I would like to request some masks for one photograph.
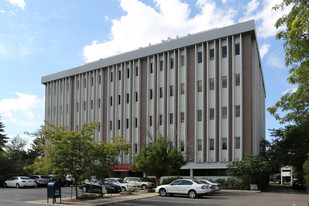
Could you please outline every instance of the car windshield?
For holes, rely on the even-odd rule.
[[[118,182],[121,183],[127,183],[121,179],[118,179]]]
[[[41,176],[41,178],[47,178],[47,179],[51,177],[47,176]]]
[[[28,177],[19,177],[22,179],[31,179]]]

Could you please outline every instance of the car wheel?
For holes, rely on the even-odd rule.
[[[82,187],[82,192],[84,192],[84,193],[88,191],[87,187],[83,186],[85,187]]]
[[[195,191],[194,190],[190,190],[188,194],[191,199],[192,197],[192,199],[196,197],[197,196]]]
[[[7,186],[6,182],[5,184],[4,182],[3,187],[6,188]]]
[[[147,189],[147,186],[146,185],[142,185],[141,188],[143,190]]]
[[[159,192],[160,196],[165,197],[167,194],[166,190],[162,188],[159,190]]]
[[[16,188],[20,188],[20,186],[17,182],[16,187]]]
[[[126,190],[125,186],[124,188],[123,186],[121,189],[121,192],[125,192]]]

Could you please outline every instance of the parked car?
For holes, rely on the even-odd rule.
[[[298,189],[302,190],[306,188],[305,187],[303,183],[304,182],[302,182],[299,180],[294,180],[292,183],[292,189]]]
[[[107,181],[102,182],[102,181],[94,179],[90,179],[92,180],[87,180],[83,181],[80,187],[80,190],[81,188],[83,192],[87,192],[102,193],[103,191],[103,185],[106,189],[107,193],[120,193],[121,191],[121,190],[120,186],[113,184]]]
[[[169,184],[165,185],[161,185],[157,187],[155,191],[161,195],[163,197],[169,194],[170,195],[179,194],[183,195],[187,195],[191,198],[194,198],[198,196],[202,196],[206,195],[211,192],[211,189],[209,189],[209,185],[201,182],[197,180],[185,179],[178,179]]]
[[[136,186],[134,184],[130,183],[127,182],[120,178],[106,178],[105,181],[107,181],[113,184],[117,185],[121,187],[121,191],[124,192],[130,188],[136,188]]]
[[[149,188],[154,188],[155,186],[156,185],[152,182],[149,182],[142,179],[144,178],[136,177],[125,177],[124,180],[125,181],[137,187],[139,187],[143,190]]]
[[[202,182],[206,184],[207,184],[211,185],[215,193],[215,191],[220,191],[221,189],[221,184],[219,183],[215,183],[208,180],[202,179],[204,180],[199,180]]]
[[[8,180],[4,182],[3,186],[6,187],[14,187],[18,188],[23,187],[37,187],[37,183],[32,179],[28,177],[24,176],[15,176],[13,177]]]
[[[33,175],[29,177],[32,179],[34,179],[38,186],[42,186],[45,185],[45,186],[50,182],[50,178],[49,176],[39,175]]]

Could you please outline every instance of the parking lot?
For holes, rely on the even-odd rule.
[[[273,206],[303,206],[308,205],[308,194],[304,191],[291,190],[287,186],[286,188],[276,187],[272,187],[266,192],[236,191],[223,190],[215,194],[208,195],[201,198],[191,199],[186,196],[162,197],[156,195],[153,197],[138,199],[138,195],[133,195],[136,200],[121,200],[121,202],[117,202],[117,198],[121,199],[119,195],[117,195],[97,201],[99,202],[97,203],[116,206],[119,205],[167,205],[200,205],[219,206],[223,205],[236,206],[242,205],[249,206],[258,206],[262,205]],[[40,188],[23,188],[19,189],[13,188],[0,188],[0,206],[19,206],[24,205],[28,206],[33,205],[46,205],[47,189],[42,187]],[[66,187],[62,187],[62,198],[71,198],[71,190],[74,199],[75,195],[74,188]],[[27,203],[28,201],[45,200],[40,203],[32,204]],[[84,201],[81,205],[91,205],[91,202]],[[114,203],[110,203],[112,199],[116,200]],[[50,204],[53,202],[50,198]]]

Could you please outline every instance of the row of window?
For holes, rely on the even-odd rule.
[[[229,140],[225,137],[222,137],[221,140],[221,149],[223,150],[227,150],[227,144],[228,146],[227,142]],[[209,150],[215,150],[215,140],[212,138],[210,138],[209,141]],[[235,142],[234,140],[235,146],[234,144],[235,149],[240,149],[240,137],[238,136],[236,137],[235,138]],[[197,142],[197,149],[198,151],[202,151],[202,139],[198,139]]]
[[[227,56],[227,46],[222,46],[221,49],[221,56],[222,58],[226,58]],[[234,49],[235,55],[240,55],[240,45],[241,44],[237,43],[234,45]],[[214,60],[215,53],[214,52],[214,48],[210,48],[212,49],[209,49],[209,56],[210,60]],[[203,56],[201,50],[197,55],[198,59],[198,63],[202,63],[203,59]]]

